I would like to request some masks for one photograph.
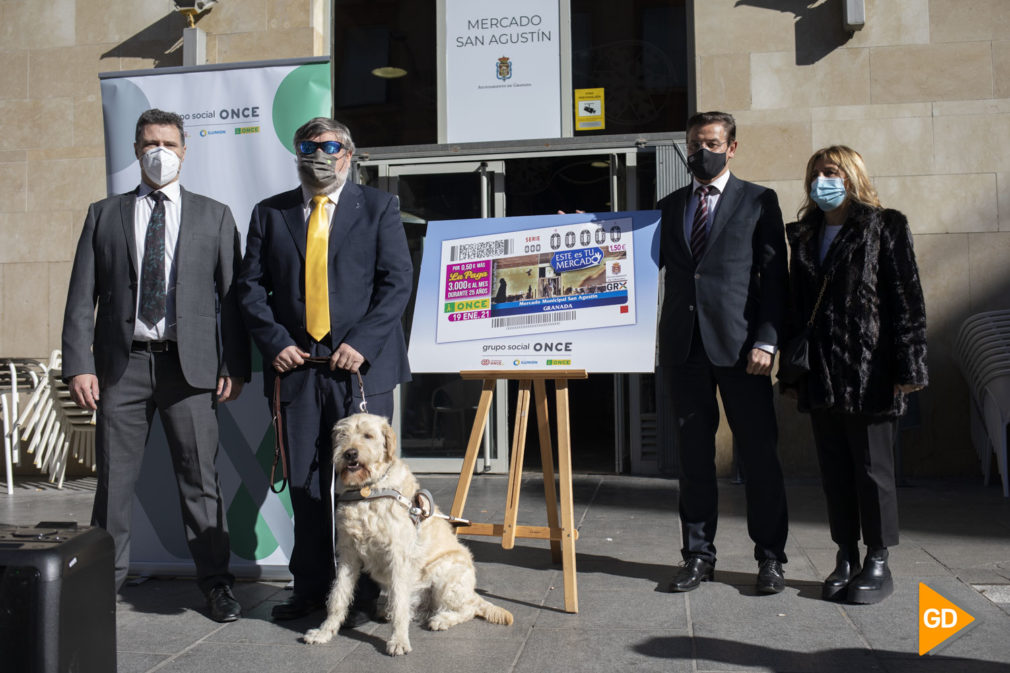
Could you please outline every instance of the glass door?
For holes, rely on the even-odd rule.
[[[463,161],[448,163],[415,163],[378,165],[374,170],[364,169],[380,188],[399,195],[401,213],[414,268],[412,295],[404,316],[404,331],[409,341],[427,223],[433,220],[485,218],[504,216],[504,164],[500,161]],[[397,397],[401,454],[414,471],[459,473],[475,415],[482,385],[480,381],[463,381],[455,371],[435,374],[414,374],[412,381],[399,387]],[[481,455],[476,466],[476,471],[505,473],[508,469],[507,419],[503,386],[495,397],[495,404],[484,433]]]

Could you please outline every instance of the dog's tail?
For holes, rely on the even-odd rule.
[[[496,606],[479,596],[478,597],[478,603],[476,615],[493,624],[512,625],[514,620],[512,613],[502,607]]]

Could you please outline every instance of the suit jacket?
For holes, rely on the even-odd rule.
[[[696,320],[706,354],[713,365],[726,367],[745,364],[747,355],[757,341],[777,345],[787,297],[787,261],[782,218],[775,191],[730,176],[711,222],[706,249],[696,268],[684,230],[684,217],[691,190],[690,186],[679,189],[658,202],[662,212],[660,262],[665,268],[664,298],[659,330],[659,361],[664,366],[682,364],[689,354]]]
[[[894,384],[928,385],[925,305],[907,219],[899,212],[853,202],[849,207],[848,218],[829,248],[823,263],[818,260],[824,217],[819,210],[786,227],[792,253],[790,268],[791,309],[787,317],[787,334],[798,333],[810,318],[826,274],[829,280],[809,338],[810,373],[799,384],[799,409],[824,408],[876,416],[899,416],[906,411],[906,395],[893,393]]]
[[[181,188],[180,228],[176,256],[176,331],[180,366],[187,382],[195,388],[214,389],[219,375],[248,379],[250,371],[250,350],[233,285],[240,261],[240,243],[233,216],[226,205]],[[134,232],[134,211],[137,195],[136,190],[93,203],[89,208],[75,256],[65,312],[62,337],[64,379],[84,373],[97,374],[100,388],[115,383],[123,375],[129,358],[135,325],[139,272],[136,262],[137,243]]]
[[[401,319],[411,294],[413,268],[395,195],[347,182],[341,192],[330,226],[327,267],[330,307],[330,338],[334,349],[345,342],[364,356],[366,363],[361,368],[366,394],[390,391],[399,383],[411,380]],[[270,395],[276,371],[269,365],[283,349],[293,344],[308,352],[312,341],[305,327],[305,253],[307,230],[300,187],[265,199],[253,208],[247,239],[246,252],[238,282],[241,306],[250,333],[264,358],[265,390]],[[300,368],[283,376],[282,398],[289,401],[305,382],[307,369]]]

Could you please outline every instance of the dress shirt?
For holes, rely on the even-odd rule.
[[[166,317],[151,327],[139,318],[140,280],[138,276],[136,298],[134,340],[146,341],[176,340],[176,297],[175,288],[177,275],[174,263],[181,222],[181,192],[178,180],[157,189],[164,194],[165,222]],[[136,246],[136,269],[142,270],[148,224],[156,201],[150,196],[154,189],[145,183],[141,183],[134,208],[134,231]]]
[[[336,206],[344,186],[343,184],[333,192],[328,194],[328,200],[324,205],[327,219],[330,229],[332,229],[332,221]],[[308,221],[314,208],[313,199],[316,194],[307,189],[303,184],[301,187],[302,195],[303,217],[306,224],[306,232],[308,225]]]
[[[694,217],[698,204],[697,189],[702,186],[718,188],[718,193],[709,193],[706,197],[708,201],[708,221],[707,226],[710,232],[712,222],[719,202],[730,176],[731,172],[727,171],[712,182],[705,185],[692,178],[691,194],[687,202],[684,223],[685,240],[690,241],[691,237]]]

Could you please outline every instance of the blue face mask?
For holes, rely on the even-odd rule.
[[[839,207],[844,201],[847,195],[844,184],[843,178],[837,177],[818,177],[811,184],[810,197],[818,206],[823,212],[831,211]]]

